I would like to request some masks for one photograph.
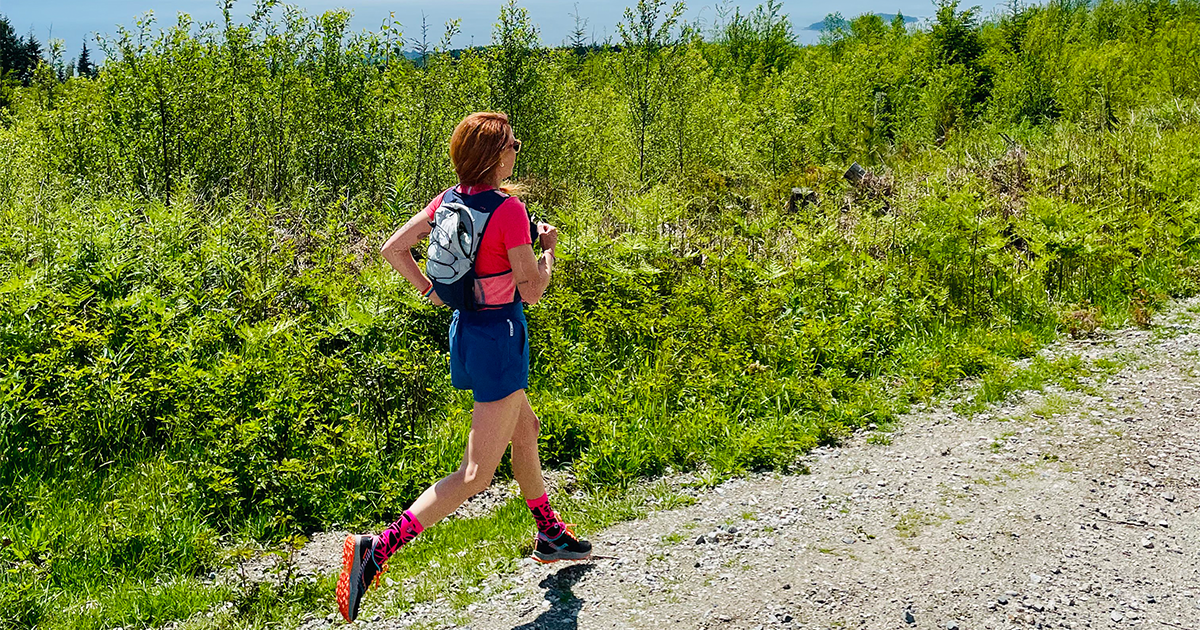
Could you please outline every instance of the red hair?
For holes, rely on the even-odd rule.
[[[496,182],[495,173],[502,155],[508,144],[511,129],[507,115],[499,112],[478,112],[468,116],[457,125],[452,135],[450,143],[450,156],[461,185],[468,186],[488,185]]]

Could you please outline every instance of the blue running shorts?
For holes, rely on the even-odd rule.
[[[517,391],[528,387],[529,364],[529,342],[522,304],[517,302],[497,309],[480,311],[455,311],[450,324],[449,335],[451,378],[453,386],[459,389],[472,390],[475,402],[492,402],[500,400]]]

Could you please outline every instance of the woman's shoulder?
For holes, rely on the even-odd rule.
[[[432,219],[437,209],[441,204],[447,191],[444,191],[435,196],[423,210],[423,213]]]
[[[531,242],[530,229],[530,219],[524,203],[518,198],[514,196],[508,196],[501,204],[492,215],[491,223],[498,226],[506,249]]]
[[[497,209],[496,212],[501,212],[519,214],[527,214],[527,208],[523,201],[515,195],[504,193],[502,194],[506,194],[506,198]]]

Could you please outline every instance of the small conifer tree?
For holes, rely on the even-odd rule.
[[[90,78],[94,78],[96,74],[95,65],[91,62],[86,40],[83,43],[81,51],[77,62],[76,73],[79,77]]]

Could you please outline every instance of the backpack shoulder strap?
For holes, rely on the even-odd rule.
[[[456,190],[456,187],[451,187],[441,194],[441,203],[443,204],[449,202],[457,202],[461,203],[464,196]]]
[[[470,195],[463,195],[462,198],[464,204],[482,213],[490,215],[502,205],[510,196],[494,189]]]

